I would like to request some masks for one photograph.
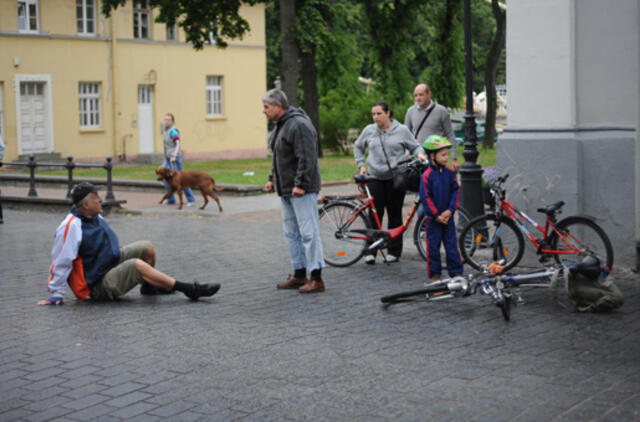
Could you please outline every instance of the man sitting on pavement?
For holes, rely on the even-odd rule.
[[[39,301],[37,305],[62,305],[68,284],[78,299],[91,299],[100,301],[115,300],[129,291],[139,284],[146,282],[155,288],[181,291],[192,300],[213,295],[221,288],[218,283],[205,284],[181,282],[155,269],[155,249],[149,241],[139,241],[120,248],[117,236],[102,217],[102,200],[97,193],[97,188],[90,183],[83,182],[75,186],[71,193],[74,206],[56,230],[52,255],[51,275],[47,282],[50,298]]]

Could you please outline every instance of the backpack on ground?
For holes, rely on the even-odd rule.
[[[605,278],[599,276],[594,278],[585,276],[579,272],[573,272],[568,268],[563,268],[555,271],[551,278],[551,285],[552,295],[559,304],[566,308],[568,308],[557,299],[557,290],[558,280],[561,276],[564,280],[565,288],[569,298],[575,304],[575,309],[579,312],[609,312],[623,305],[624,301],[624,297],[619,289],[609,277]]]

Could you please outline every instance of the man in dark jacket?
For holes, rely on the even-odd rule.
[[[279,89],[272,89],[263,96],[263,112],[269,120],[277,123],[269,138],[269,147],[273,154],[272,171],[265,186],[266,192],[277,192],[281,199],[285,242],[289,251],[294,272],[283,282],[276,285],[280,289],[298,289],[300,293],[310,293],[323,292],[325,288],[321,275],[321,269],[325,266],[324,262],[318,224],[317,195],[321,186],[317,150],[317,134],[310,120],[303,110],[290,106],[284,92]],[[307,280],[307,269],[311,277]]]
[[[95,186],[90,183],[84,182],[74,187],[71,193],[74,208],[69,212],[56,231],[52,253],[52,263],[48,281],[49,299],[39,301],[37,305],[61,305],[68,285],[78,299],[113,300],[126,293],[137,285],[146,282],[152,286],[170,291],[180,291],[193,300],[206,296],[211,296],[219,290],[220,285],[215,283],[209,284],[189,283],[181,282],[155,269],[155,250],[149,241],[138,241],[120,248],[117,236],[102,217],[101,199]]]

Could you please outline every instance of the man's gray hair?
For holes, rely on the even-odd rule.
[[[74,208],[79,211],[80,210],[82,209],[82,204],[88,205],[90,200],[91,199],[89,195],[86,195],[81,201],[76,204],[74,204]]]
[[[282,90],[278,88],[274,88],[266,92],[262,98],[262,101],[267,102],[273,105],[280,104],[284,110],[288,109],[289,105],[288,100],[286,94]]]

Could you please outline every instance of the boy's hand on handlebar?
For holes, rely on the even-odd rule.
[[[365,175],[367,174],[367,170],[365,166],[361,166],[363,167],[360,167],[359,172],[361,175]]]

